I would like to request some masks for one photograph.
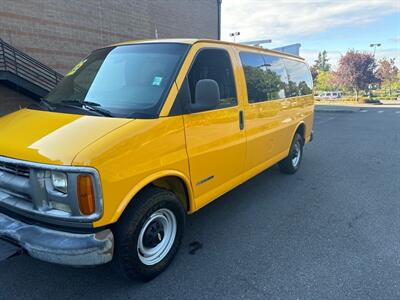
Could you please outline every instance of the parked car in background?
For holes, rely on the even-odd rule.
[[[21,110],[0,118],[0,237],[20,246],[32,257],[54,263],[77,266],[100,265],[114,260],[116,267],[128,277],[149,280],[164,270],[175,256],[182,238],[186,215],[195,212],[225,193],[278,162],[282,173],[294,174],[300,167],[304,145],[312,140],[314,104],[311,72],[303,59],[296,56],[249,46],[209,40],[178,40],[128,42],[96,50],[69,72],[59,85],[36,107]]]
[[[315,98],[319,100],[333,100],[340,99],[342,96],[340,91],[326,91],[328,92],[323,92],[317,96]]]

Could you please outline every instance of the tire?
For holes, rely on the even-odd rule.
[[[132,202],[128,207],[117,223],[114,229],[115,246],[114,265],[119,273],[130,279],[146,281],[151,280],[165,270],[171,262],[179,249],[184,230],[186,213],[180,201],[174,193],[160,188],[150,187],[142,191]]]
[[[300,134],[296,133],[291,144],[289,154],[286,158],[279,162],[279,167],[281,172],[287,174],[293,174],[298,171],[300,167],[303,155],[303,151],[304,141]]]

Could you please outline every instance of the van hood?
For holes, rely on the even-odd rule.
[[[0,156],[4,156],[29,161],[41,163],[64,165],[71,165],[74,158],[77,154],[89,145],[100,138],[131,121],[131,119],[125,119],[58,113],[37,110],[24,109],[0,118]]]

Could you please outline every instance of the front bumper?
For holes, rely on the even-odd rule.
[[[0,213],[0,238],[8,240],[20,246],[31,256],[37,259],[53,263],[66,265],[79,266],[90,266],[103,264],[109,262],[113,258],[114,240],[112,232],[108,229],[95,233],[90,233],[86,234],[63,232],[34,225],[27,224]]]

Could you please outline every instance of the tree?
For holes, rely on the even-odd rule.
[[[314,82],[318,74],[318,72],[317,68],[313,65],[314,66],[310,66],[310,70],[312,77],[312,78]]]
[[[377,77],[376,79],[375,73],[376,63],[373,54],[363,53],[353,50],[349,50],[345,55],[341,56],[339,63],[339,67],[336,73],[336,79],[339,84],[345,88],[351,89],[355,92],[356,100],[358,102],[359,95],[359,91],[367,89],[369,84],[377,82]]]
[[[313,67],[318,71],[316,72],[322,72],[320,71],[326,72],[330,71],[331,67],[332,66],[328,63],[329,59],[327,57],[327,51],[325,50],[321,51],[323,52],[319,52],[317,60],[315,60],[315,63]]]
[[[335,83],[335,76],[333,72],[329,71],[320,71],[315,80],[315,89],[318,91],[330,91],[338,89]]]
[[[399,71],[395,80],[392,85],[392,89],[398,91],[400,91],[400,73]]]
[[[392,86],[394,82],[395,82],[399,71],[395,64],[395,59],[393,58],[389,59],[386,58],[379,60],[378,64],[377,75],[378,79],[382,82],[383,86],[388,87],[389,91],[389,95],[391,96],[392,92]]]

